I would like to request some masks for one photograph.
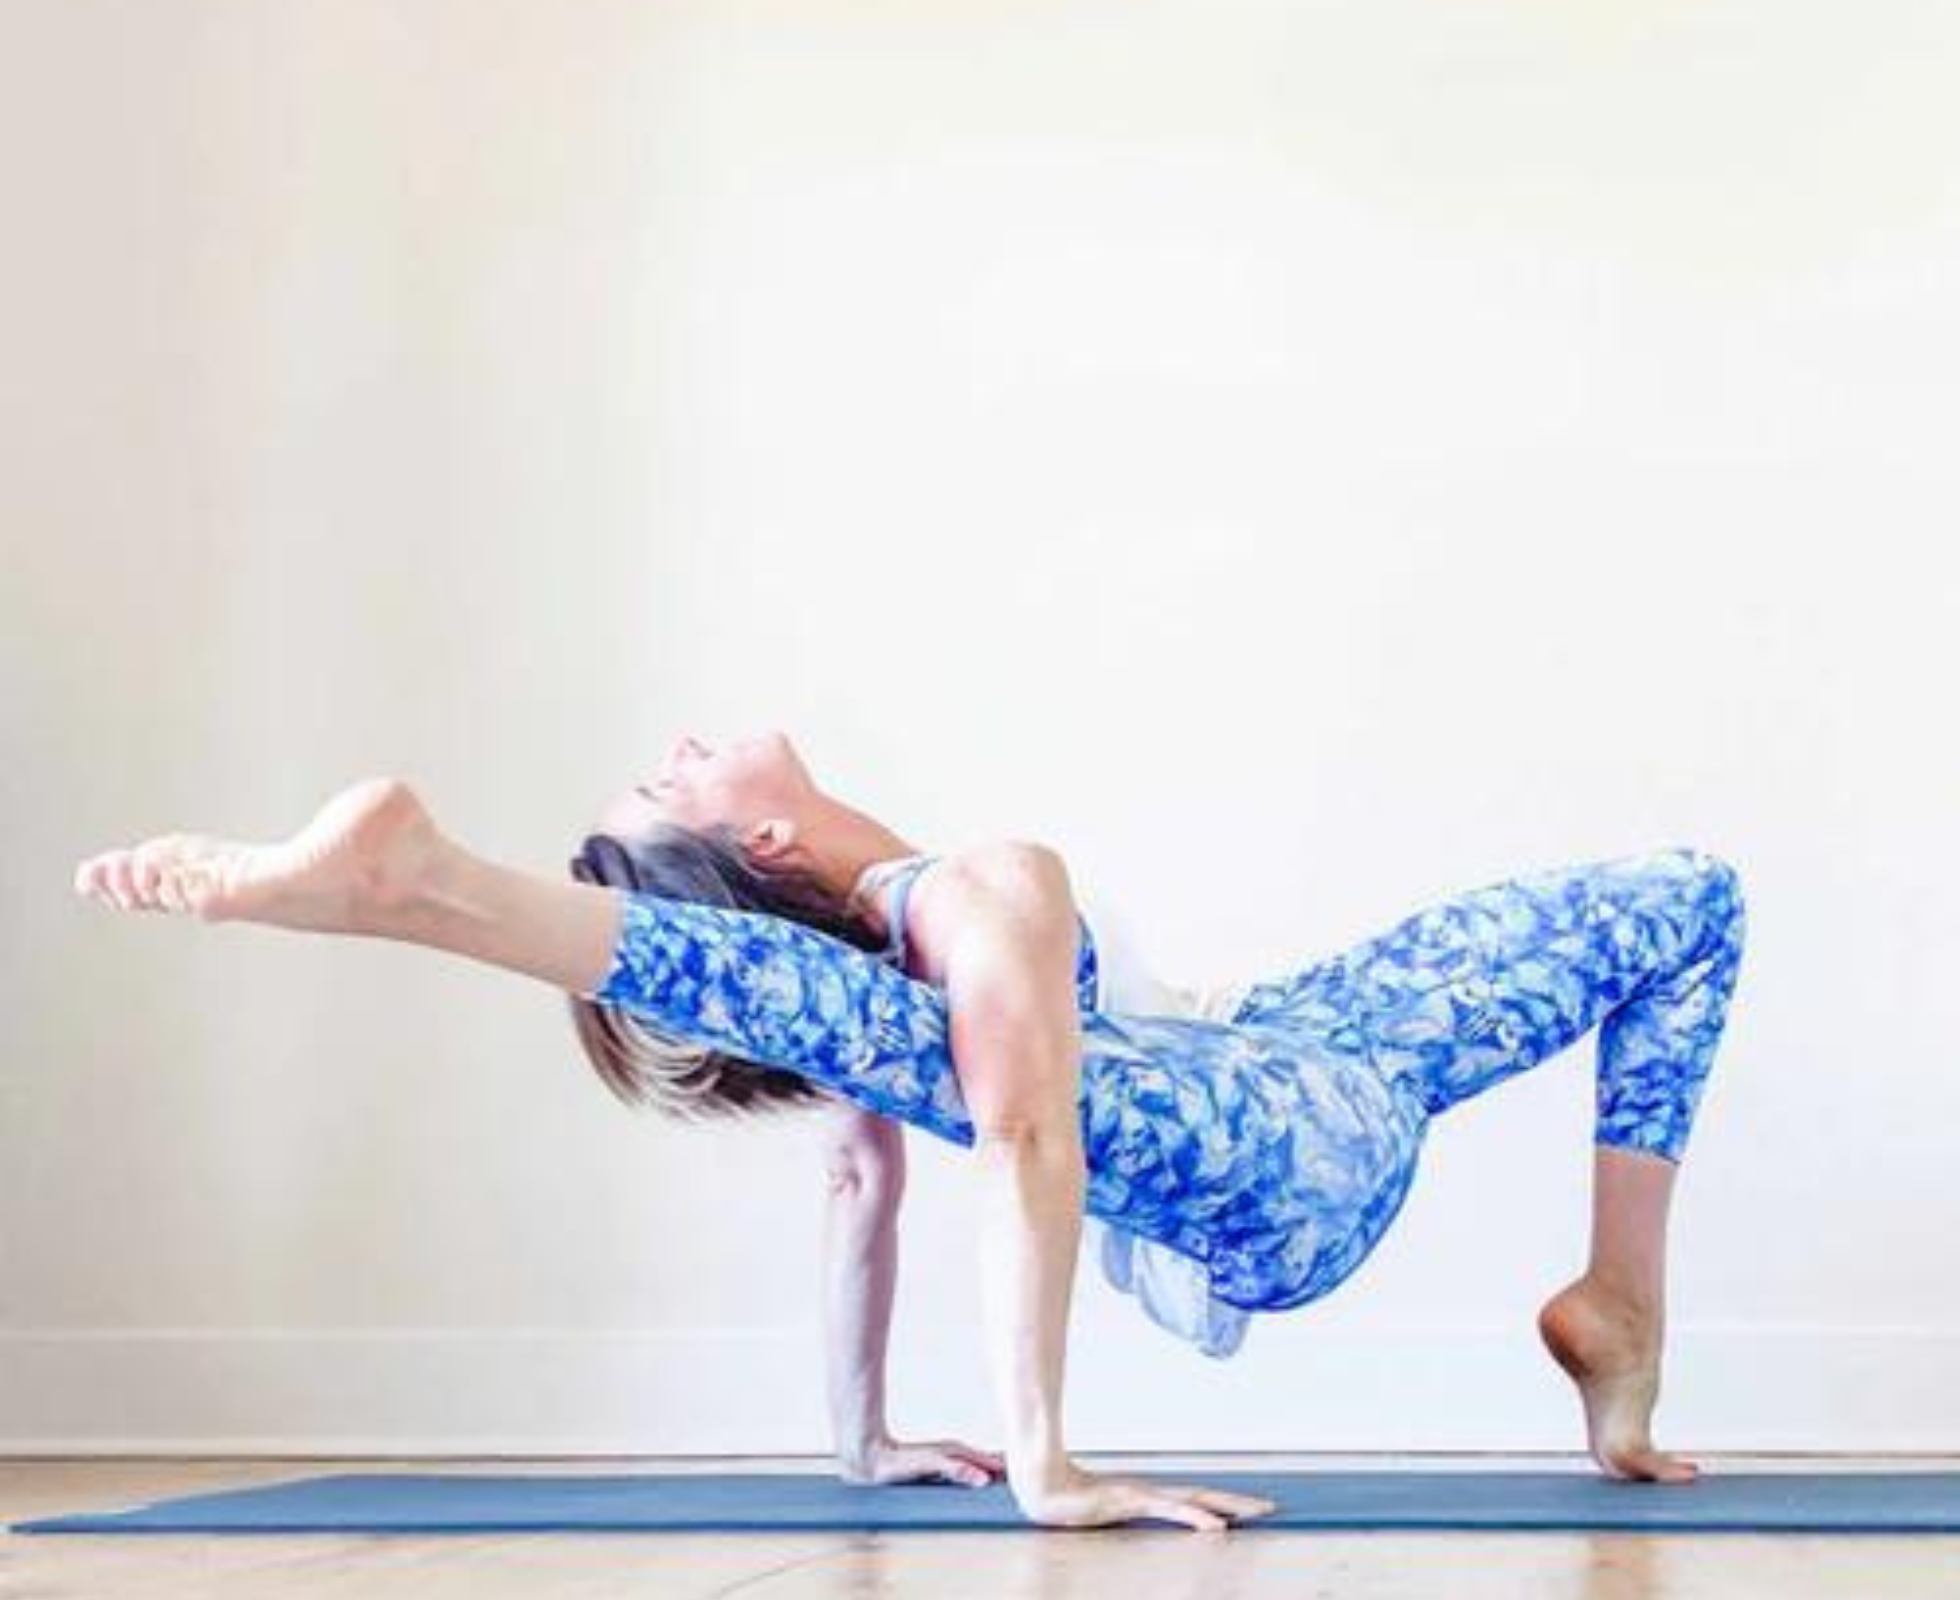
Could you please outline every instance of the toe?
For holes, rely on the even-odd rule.
[[[1692,1482],[1699,1470],[1691,1463],[1648,1446],[1636,1446],[1613,1453],[1613,1465],[1621,1473],[1636,1480],[1669,1483]]]
[[[128,910],[135,909],[132,886],[129,877],[131,862],[127,853],[118,853],[111,856],[106,865],[104,883],[107,891],[120,909]]]
[[[174,913],[181,913],[191,909],[187,897],[187,874],[180,870],[164,870],[159,876],[155,893],[155,901],[161,909]]]

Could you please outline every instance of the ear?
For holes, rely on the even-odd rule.
[[[783,866],[799,845],[797,829],[793,821],[786,818],[765,818],[749,827],[743,844],[750,857],[760,865]]]

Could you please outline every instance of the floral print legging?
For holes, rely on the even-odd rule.
[[[1595,1142],[1681,1159],[1737,983],[1747,920],[1737,872],[1725,860],[1696,849],[1680,848],[1536,871],[1462,893],[1408,916],[1382,933],[1300,971],[1251,984],[1239,999],[1232,1022],[1285,1025],[1324,1049],[1355,1051],[1386,1073],[1408,1080],[1433,1115],[1563,1051],[1598,1025]]]
[[[1537,1063],[1599,1026],[1596,1142],[1679,1161],[1688,1139],[1737,978],[1745,921],[1737,872],[1720,858],[1685,846],[1526,874],[1442,900],[1327,960],[1247,986],[1228,1022],[1083,1010],[1080,1100],[1089,1213],[1203,1264],[1210,1297],[1241,1310],[1284,1310],[1326,1295],[1364,1261],[1403,1205],[1431,1117]],[[625,890],[612,968],[589,998],[626,1009],[659,1031],[813,1077],[854,1102],[964,1145],[976,1142],[953,1065],[944,993],[810,927],[770,916]]]

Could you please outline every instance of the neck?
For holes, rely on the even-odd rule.
[[[920,853],[917,847],[869,815],[827,796],[805,830],[805,846],[814,872],[841,900],[851,894],[865,870],[878,863]],[[856,908],[882,933],[887,932],[882,905],[877,896],[867,896]]]

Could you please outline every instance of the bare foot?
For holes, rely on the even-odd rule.
[[[1656,1449],[1651,1442],[1651,1418],[1659,1393],[1661,1319],[1656,1312],[1645,1310],[1583,1276],[1548,1300],[1537,1316],[1540,1333],[1550,1353],[1578,1386],[1584,1405],[1591,1453],[1608,1477],[1686,1484],[1699,1476],[1694,1463]]]
[[[194,915],[205,921],[242,920],[317,931],[379,934],[391,909],[403,904],[422,880],[443,841],[424,806],[405,781],[380,776],[356,782],[331,798],[301,831],[281,843],[256,845],[191,834],[170,834],[93,856],[76,867],[75,891],[124,910],[150,910]]]

